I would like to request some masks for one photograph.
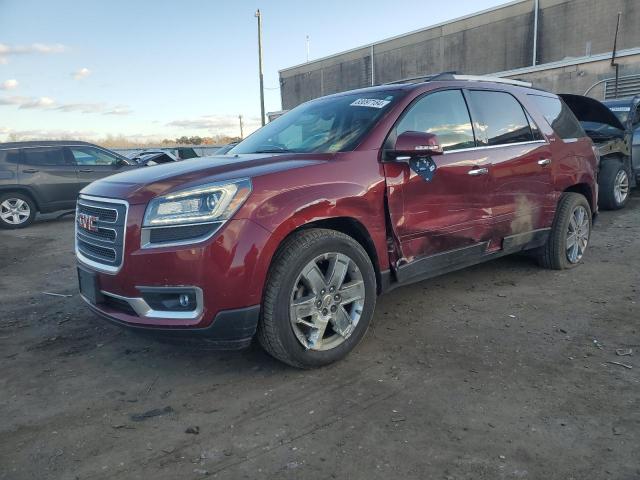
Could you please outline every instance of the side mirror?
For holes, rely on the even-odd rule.
[[[438,137],[434,134],[422,132],[411,131],[407,131],[397,136],[395,147],[390,153],[394,156],[396,161],[408,161],[414,158],[438,155],[443,154],[443,149],[439,141]]]

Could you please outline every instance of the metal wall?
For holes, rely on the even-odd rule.
[[[328,94],[401,79],[445,71],[454,71],[467,74],[484,74],[518,69],[532,65],[534,49],[534,0],[521,0],[473,15],[290,68],[280,71],[282,109],[289,109],[307,100]],[[640,0],[539,0],[537,42],[537,65],[569,58],[611,52],[618,10],[623,13],[618,42],[618,49],[627,49],[640,46]]]

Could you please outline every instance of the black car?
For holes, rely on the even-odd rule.
[[[628,203],[630,190],[635,187],[640,176],[640,131],[636,113],[637,103],[631,99],[600,102],[592,98],[580,95],[568,94],[560,95],[578,119],[586,133],[592,140],[599,154],[599,173],[598,177],[599,193],[599,208],[612,210],[622,208]]]
[[[27,227],[33,221],[37,212],[45,213],[75,208],[75,202],[79,191],[91,182],[136,166],[132,161],[123,156],[93,144],[77,141],[29,141],[23,142],[0,143],[0,228],[10,229]]]

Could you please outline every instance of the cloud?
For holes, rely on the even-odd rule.
[[[13,96],[7,97],[0,97],[0,105],[14,105],[21,109],[40,109],[49,108],[53,106],[55,102],[52,98],[48,97],[35,97]]]
[[[34,43],[30,45],[9,45],[0,43],[0,64],[8,64],[8,57],[12,55],[39,54],[50,54],[61,53],[67,50],[67,47],[61,44],[50,44]]]
[[[66,47],[61,44],[48,44],[34,43],[30,45],[15,45],[13,46],[0,43],[0,55],[32,54],[35,53],[44,54],[61,53],[65,51]]]
[[[81,80],[88,77],[92,73],[88,68],[84,67],[76,71],[71,74],[75,80]]]
[[[230,135],[239,135],[239,120],[237,116],[229,115],[207,115],[192,119],[176,120],[168,123],[167,126],[196,130],[206,130],[215,134]],[[249,118],[243,117],[243,124],[245,136],[246,135],[260,127],[260,122],[259,118]]]
[[[132,110],[126,105],[117,105],[111,109],[104,112],[104,115],[128,115],[132,113]]]
[[[67,112],[94,113],[100,113],[104,112],[106,108],[105,104],[101,103],[67,103],[55,107],[54,110],[58,111]]]
[[[8,79],[10,80],[6,80],[1,84],[0,85],[0,90],[11,90],[17,88],[19,84],[17,80],[13,79]]]
[[[38,109],[68,113],[77,112],[85,114],[124,115],[129,115],[133,111],[126,105],[120,105],[112,106],[102,103],[70,103],[56,104],[55,100],[49,97],[7,96],[9,97],[0,97],[0,106],[16,106],[20,109]]]
[[[0,127],[0,136],[5,136],[5,138],[14,141],[36,140],[53,139],[91,140],[97,138],[98,134],[93,131],[72,130],[58,129],[42,129],[20,130],[16,130],[6,127]]]
[[[54,105],[55,101],[49,97],[38,97],[36,98],[32,98],[20,104],[19,107],[21,109],[39,109],[48,108]]]

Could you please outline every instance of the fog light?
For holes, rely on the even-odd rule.
[[[189,306],[190,300],[189,295],[185,294],[180,294],[179,298],[179,302],[181,306],[185,308]]]
[[[197,310],[197,303],[196,292],[194,288],[168,287],[144,287],[140,289],[143,298],[152,309],[158,311],[188,312]]]

